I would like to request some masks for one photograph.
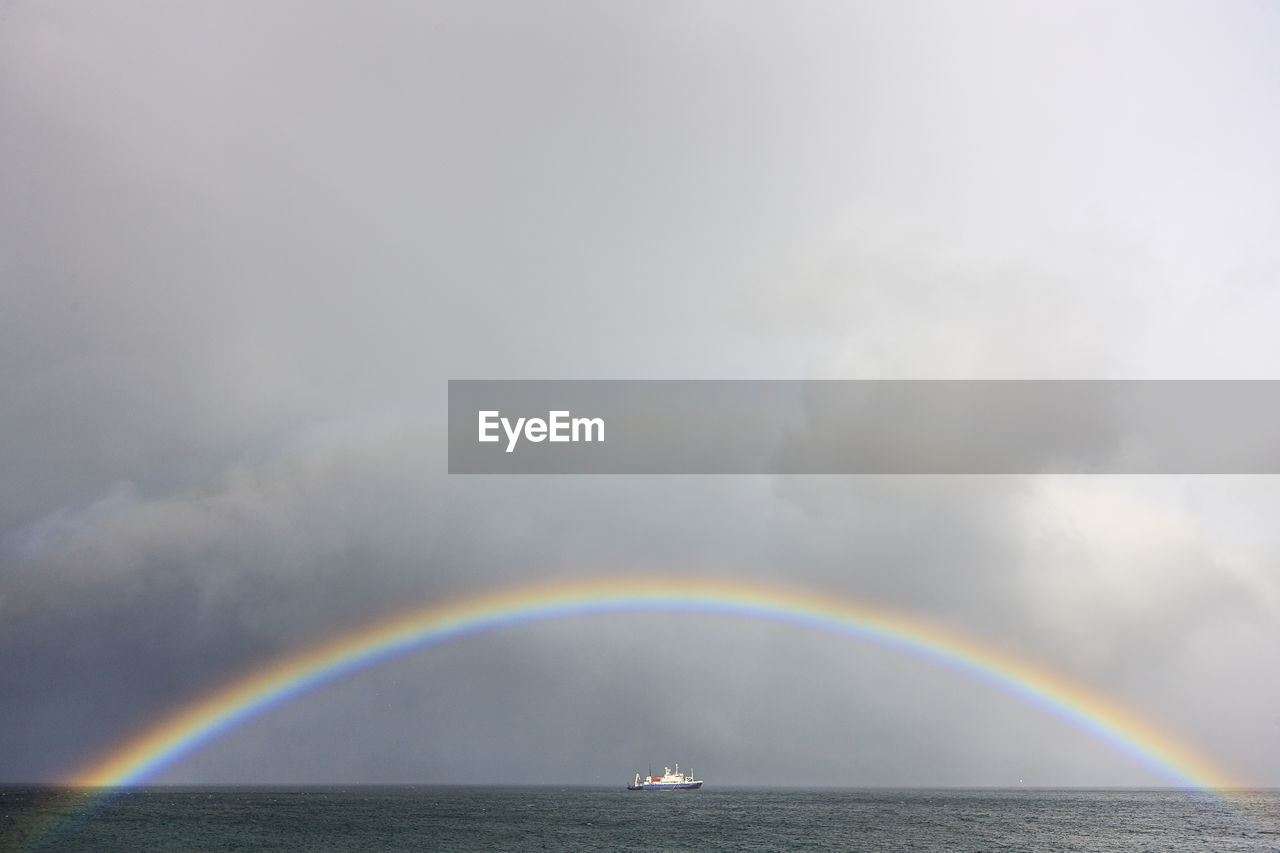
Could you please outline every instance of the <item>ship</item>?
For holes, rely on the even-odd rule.
[[[665,767],[662,776],[654,776],[650,768],[650,774],[642,779],[639,773],[635,774],[634,783],[627,785],[627,790],[652,791],[696,791],[701,789],[703,781],[695,779],[691,767],[689,775],[681,773],[677,762],[674,771],[669,767]]]

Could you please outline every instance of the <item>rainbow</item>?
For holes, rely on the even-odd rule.
[[[1211,790],[1241,787],[1237,781],[1149,723],[1093,691],[1034,664],[967,637],[877,605],[789,588],[742,581],[643,576],[635,578],[600,578],[534,583],[417,608],[351,631],[275,661],[183,707],[74,776],[69,783],[80,786],[126,786],[144,784],[165,769],[243,723],[324,684],[414,650],[502,628],[575,617],[611,613],[696,612],[780,623],[857,639],[918,656],[995,685],[1080,727],[1129,755],[1177,785]]]

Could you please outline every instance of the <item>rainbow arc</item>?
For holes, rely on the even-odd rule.
[[[237,726],[322,685],[421,648],[503,628],[605,613],[696,612],[780,623],[868,642],[926,659],[994,685],[1097,736],[1178,785],[1207,789],[1239,787],[1229,774],[1105,696],[1039,666],[978,641],[878,605],[746,581],[643,576],[636,578],[594,578],[528,584],[416,608],[321,642],[269,664],[175,711],[70,779],[72,785],[125,786],[142,784]]]

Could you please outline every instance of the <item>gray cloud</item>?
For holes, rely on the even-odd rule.
[[[1116,697],[1257,783],[1277,782],[1274,486],[1264,479],[449,477],[444,472],[445,379],[491,377],[1272,377],[1277,214],[1275,16],[1264,9],[1070,6],[1029,15],[1017,6],[774,7],[435,4],[404,9],[13,3],[0,29],[0,332],[0,776],[15,781],[56,778],[186,700],[277,654],[408,605],[521,580],[654,569],[773,580],[885,603],[1008,647]],[[370,671],[268,715],[171,770],[168,781],[621,781],[642,763],[680,760],[716,782],[749,783],[766,771],[794,784],[1142,784],[1161,778],[1044,714],[950,671],[842,640],[766,625],[659,616],[672,639],[634,641],[648,617],[592,618],[477,638]],[[655,712],[666,695],[688,704]]]

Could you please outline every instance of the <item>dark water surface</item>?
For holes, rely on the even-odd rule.
[[[279,788],[139,788],[109,794],[30,786],[0,786],[0,850],[99,851],[182,850],[207,851],[515,850],[720,851],[811,850],[898,851],[1280,851],[1280,791],[1251,791],[1225,799],[1193,791],[1108,789],[785,790],[709,789],[694,793],[629,792],[613,788],[448,788],[431,786]]]

